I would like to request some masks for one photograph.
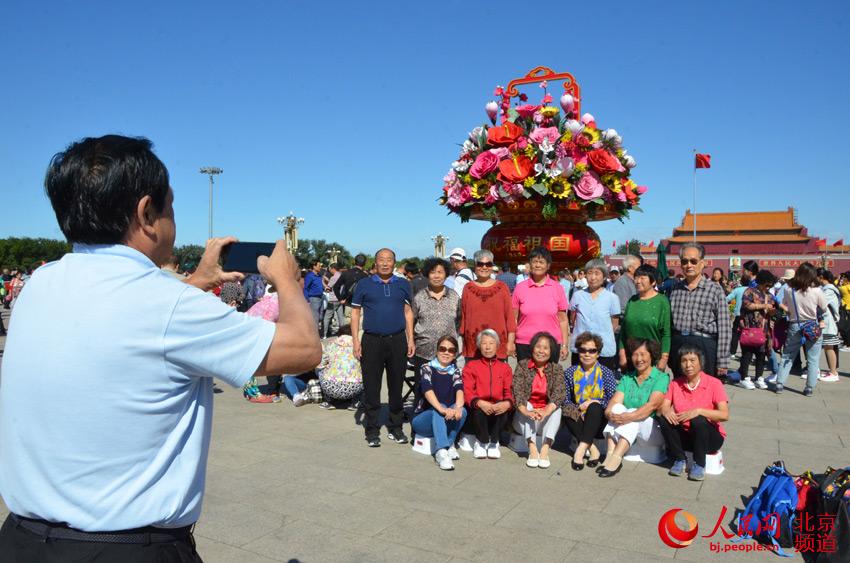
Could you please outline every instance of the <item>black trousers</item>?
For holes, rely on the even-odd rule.
[[[417,406],[421,397],[421,366],[429,362],[431,360],[414,355],[409,361],[413,368],[414,380],[413,391],[414,409]]]
[[[746,378],[747,376],[750,364],[754,359],[756,378],[763,377],[766,358],[766,353],[763,346],[757,347],[749,347],[741,345],[741,357],[739,371],[742,379]]]
[[[523,360],[527,360],[532,358],[532,349],[530,344],[516,344],[516,356],[518,361]],[[550,355],[550,362],[555,363],[559,363],[560,345],[556,344]]]
[[[395,433],[401,431],[403,422],[403,407],[402,394],[407,362],[407,336],[403,331],[394,335],[380,336],[364,333],[361,343],[361,365],[364,385],[365,433],[367,439],[379,437],[380,430],[379,419],[381,407],[381,394],[384,370],[386,369],[389,410],[388,431]]]
[[[479,441],[486,446],[489,443],[499,443],[502,430],[503,430],[512,413],[510,410],[500,415],[488,415],[478,408],[470,408],[463,431],[474,434]]]
[[[724,440],[717,427],[702,416],[695,417],[689,421],[690,425],[687,431],[680,425],[672,426],[663,415],[655,417],[660,425],[670,457],[676,460],[682,460],[686,459],[685,451],[692,451],[695,464],[705,467],[706,455],[717,451],[721,448]]]
[[[5,563],[65,563],[71,561],[87,562],[92,561],[115,561],[123,563],[203,563],[195,548],[194,539],[191,534],[186,538],[165,543],[137,544],[124,544],[50,539],[24,529],[15,523],[10,514],[0,530],[0,559]]]
[[[742,316],[735,316],[733,321],[732,328],[732,335],[730,345],[730,356],[735,354],[737,352],[741,331],[740,327],[742,319]]]
[[[693,346],[701,350],[704,356],[705,363],[702,367],[702,371],[713,376],[717,375],[716,366],[717,368],[717,340],[714,338],[692,335],[685,336],[677,334],[673,334],[671,341],[671,348],[669,356],[668,366],[672,369],[675,377],[683,376],[680,363],[679,350],[683,345],[688,345]]]
[[[603,438],[603,430],[607,422],[604,412],[604,408],[598,403],[595,402],[590,404],[583,419],[575,420],[569,417],[563,417],[563,421],[573,436],[580,442],[592,444],[595,438]]]

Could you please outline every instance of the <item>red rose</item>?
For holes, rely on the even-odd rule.
[[[512,184],[522,183],[533,171],[534,167],[534,161],[524,155],[520,155],[500,161],[499,166],[499,178],[503,183]]]
[[[591,146],[591,142],[586,136],[582,134],[577,134],[573,139],[573,141],[578,148],[582,149],[586,149]]]
[[[602,149],[596,149],[588,152],[587,156],[589,164],[594,170],[600,174],[605,174],[622,171],[623,167],[617,158],[606,150]]]
[[[487,136],[487,141],[490,146],[505,146],[513,144],[523,133],[523,130],[518,126],[510,122],[507,122],[500,126],[491,127],[488,131]]]

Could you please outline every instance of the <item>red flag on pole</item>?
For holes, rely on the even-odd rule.
[[[711,168],[711,154],[705,154],[695,153],[695,168]]]
[[[616,248],[616,241],[612,241],[612,248]]]
[[[655,247],[655,243],[653,239],[651,242],[650,240],[649,247]]]
[[[844,238],[836,240],[833,244],[833,246],[840,246],[844,245],[844,240],[842,239]]]
[[[816,246],[821,247],[826,246],[826,239],[816,239]]]

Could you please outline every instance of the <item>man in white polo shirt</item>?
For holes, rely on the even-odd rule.
[[[79,141],[54,157],[47,171],[46,190],[62,230],[73,247],[73,252],[37,270],[17,301],[6,343],[0,392],[0,492],[11,513],[0,531],[0,552],[3,562],[93,561],[199,561],[190,530],[201,512],[212,417],[214,376],[238,388],[255,375],[303,372],[319,363],[322,351],[312,316],[297,281],[297,265],[280,241],[271,256],[258,259],[259,272],[279,291],[280,322],[274,323],[243,315],[205,291],[221,283],[242,278],[240,273],[223,273],[218,263],[222,247],[236,239],[211,239],[195,274],[184,283],[159,270],[171,254],[176,231],[167,169],[151,150],[149,140],[110,136]],[[98,300],[68,300],[66,295],[85,295],[90,287],[98,287]]]

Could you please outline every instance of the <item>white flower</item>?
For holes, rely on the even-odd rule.
[[[558,165],[566,176],[571,175],[575,167],[573,159],[569,157],[564,157],[559,160]]]
[[[601,137],[606,140],[610,140],[618,136],[617,132],[614,128],[610,128],[605,130],[601,133]]]
[[[539,146],[541,151],[545,154],[548,154],[554,151],[554,146],[551,142],[548,137],[544,137]]]
[[[473,151],[476,147],[476,145],[470,140],[465,140],[463,144],[463,152],[467,153]]]
[[[624,155],[623,158],[623,164],[628,168],[633,168],[636,166],[636,162],[634,158],[630,155]]]
[[[461,160],[459,161],[454,161],[452,164],[452,168],[457,172],[464,172],[468,170],[470,166],[469,160]]]
[[[477,142],[478,138],[480,137],[484,130],[483,127],[478,127],[474,128],[469,134],[469,139],[474,142]]]
[[[584,129],[584,125],[580,122],[576,120],[568,120],[566,123],[566,127],[570,132],[573,137]]]

